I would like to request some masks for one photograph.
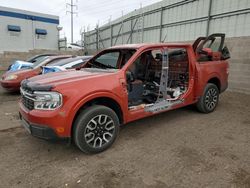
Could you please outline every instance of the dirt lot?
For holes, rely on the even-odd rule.
[[[68,146],[64,143],[52,143],[32,137],[20,126],[17,113],[17,94],[13,95],[6,94],[0,88],[0,170],[0,187],[78,187],[102,187],[106,188],[121,187],[144,187],[148,188],[155,187],[179,187],[239,187],[250,188],[250,95],[227,92],[222,95],[220,103],[217,109],[214,113],[206,115],[198,113],[191,107],[180,109],[149,118],[134,122],[122,127],[119,137],[111,149],[97,155],[86,155],[82,153],[74,146]]]

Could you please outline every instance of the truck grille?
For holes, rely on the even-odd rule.
[[[22,96],[22,100],[21,98],[23,104],[27,109],[32,110],[34,109],[34,101],[24,96]]]
[[[21,101],[24,106],[29,110],[33,110],[34,108],[34,103],[33,94],[32,92],[28,90],[24,90],[23,88],[20,89],[21,93]]]

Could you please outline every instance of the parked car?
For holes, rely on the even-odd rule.
[[[54,139],[71,138],[81,151],[89,153],[97,153],[105,150],[111,146],[115,140],[118,134],[120,125],[136,120],[189,105],[196,104],[198,110],[204,113],[209,113],[215,110],[219,100],[219,94],[227,89],[228,83],[229,66],[227,60],[230,56],[228,49],[224,45],[225,34],[214,34],[207,37],[201,37],[192,45],[187,43],[173,44],[134,44],[118,46],[109,48],[99,53],[87,62],[81,70],[77,71],[68,71],[51,74],[37,76],[22,82],[21,91],[22,97],[19,103],[20,108],[19,111],[23,126],[34,136],[45,139]]]
[[[68,45],[67,43],[67,48],[73,50],[83,50],[83,47],[80,45],[76,43],[69,43]]]
[[[8,91],[19,91],[20,87],[20,84],[22,80],[41,74],[42,70],[42,66],[49,65],[49,64],[57,62],[57,61],[71,57],[73,57],[70,55],[62,55],[58,56],[51,56],[44,59],[37,60],[37,61],[33,63],[32,67],[31,67],[28,69],[23,69],[11,72],[6,72],[6,73],[2,75],[2,79],[0,81],[2,87]]]
[[[30,58],[25,61],[23,61],[17,60],[12,63],[8,68],[8,71],[16,71],[16,70],[28,68],[32,66],[32,64],[36,62],[36,61],[40,61],[44,60],[48,57],[53,56],[55,56],[55,54],[41,54],[34,56]]]
[[[58,62],[43,67],[42,74],[44,74],[52,72],[59,72],[71,69],[75,69],[75,70],[80,68],[91,58],[93,57],[91,56],[79,56],[75,57],[64,59]]]

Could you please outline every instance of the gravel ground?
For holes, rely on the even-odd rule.
[[[21,126],[18,118],[17,101],[19,94],[6,94],[0,88],[0,170],[0,187],[22,187],[26,188],[33,187],[71,187],[75,188],[82,187],[104,188],[123,187],[143,187],[147,188],[156,187],[162,188],[171,187],[177,188],[188,187],[221,187],[235,187],[250,188],[250,95],[227,92],[221,95],[220,103],[215,112],[210,114],[202,114],[197,112],[191,106],[134,122],[122,127],[118,139],[110,149],[97,155],[87,155],[82,153],[73,145],[69,146],[65,143],[53,143],[31,137]]]

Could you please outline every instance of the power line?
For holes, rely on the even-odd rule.
[[[130,10],[125,11],[128,13],[132,11],[133,11],[132,8],[136,8],[137,9],[133,9],[135,10],[139,9],[140,4],[136,5],[125,5],[115,6],[115,10],[113,7],[108,7],[110,6],[114,6],[115,3],[111,3],[107,5],[103,7],[104,6],[97,6],[94,11],[90,8],[86,8],[88,9],[84,10],[84,12],[79,12],[79,14],[84,15],[90,14],[93,15],[103,15],[103,13],[107,13],[108,12],[114,14],[116,14],[120,12],[125,9],[128,9],[129,7]],[[144,1],[146,0],[142,1],[142,2],[147,3],[145,2],[149,3],[149,2],[148,0]],[[151,3],[153,1],[151,0],[150,0]],[[122,10],[117,10],[120,9]],[[120,3],[121,5],[121,2]]]
[[[128,5],[130,6],[119,6],[114,8],[116,9],[112,8],[104,9],[104,8],[100,11],[101,10],[97,10],[93,11],[87,10],[83,12],[79,12],[79,14],[86,15],[88,14],[101,15],[101,14],[109,12],[109,13],[120,12],[121,12],[121,10],[117,10],[118,7],[118,9],[121,8],[133,8],[136,6],[132,5]],[[128,11],[129,13],[129,10]]]
[[[97,4],[94,4],[89,6],[85,4],[84,5],[84,10],[88,11],[92,11],[101,8],[103,10],[104,7],[108,7],[112,6],[116,4],[122,4],[121,1],[117,0],[114,1],[116,2],[112,2],[112,0],[106,0],[108,1],[103,1]],[[130,4],[130,6],[133,5],[138,6],[136,5],[140,6],[140,4],[144,4],[156,2],[160,2],[161,0],[156,1],[152,0],[140,0],[142,1],[137,1],[139,2],[135,4],[137,5],[133,4]],[[123,2],[125,2],[124,0]],[[111,8],[112,10],[112,7]]]
[[[91,2],[96,2],[94,1],[90,1],[90,3],[80,4],[84,1],[79,1],[78,3],[78,7],[80,6],[81,7],[77,10],[84,10],[81,12],[78,11],[81,16],[80,17],[86,16],[87,15],[91,16],[90,15],[94,18],[99,19],[99,24],[101,19],[103,23],[103,18],[105,19],[107,15],[113,15],[113,19],[120,17],[120,13],[125,9],[124,13],[125,15],[132,11],[137,10],[139,9],[139,2],[140,2],[145,6],[147,6],[152,3],[160,2],[162,0],[144,0],[138,1],[138,3],[134,3],[134,2],[129,4],[127,3],[122,3],[125,1],[115,0],[103,0],[103,1],[93,4],[93,3],[90,5]],[[78,22],[78,20],[73,19],[74,14],[78,13],[74,12],[74,8],[78,8],[72,1],[71,4],[66,5],[72,7],[73,10],[67,11],[67,12],[71,14],[71,42],[73,42],[73,32],[74,27],[73,23]],[[59,17],[63,17],[65,16],[61,16]],[[73,14],[70,13],[73,12]]]
[[[121,2],[119,1],[117,1],[115,2],[105,4],[105,6],[101,6],[98,4],[99,6],[95,6],[95,8],[94,10],[88,7],[90,6],[86,5],[85,8],[84,12],[79,12],[79,14],[84,16],[85,15],[94,15],[92,16],[104,15],[107,13],[109,13],[110,16],[112,14],[114,19],[120,18],[119,17],[124,15],[117,15],[122,12],[126,14],[125,15],[131,12],[135,10],[139,10],[141,7],[139,9],[139,4],[131,4],[121,5]],[[144,1],[139,1],[142,2],[143,2],[145,6],[144,7],[149,5],[152,3],[162,2],[160,1],[162,0],[155,1],[157,0],[142,0]],[[120,6],[117,6],[114,4],[119,3],[120,3]],[[125,9],[126,10],[125,12],[121,11]],[[110,6],[114,6],[115,7],[110,7]],[[111,1],[113,0],[109,0]],[[139,3],[141,4],[143,3]]]

